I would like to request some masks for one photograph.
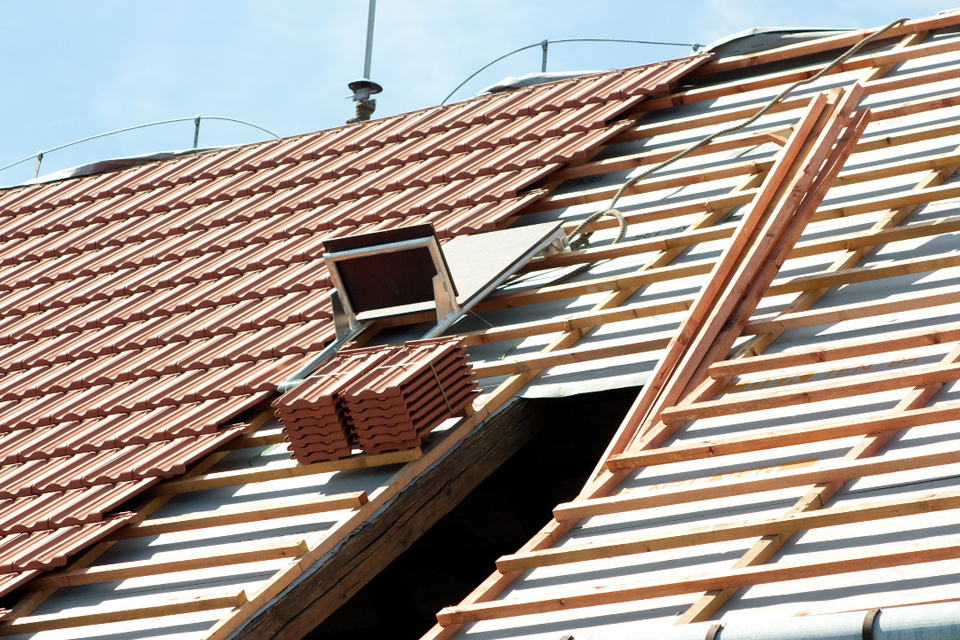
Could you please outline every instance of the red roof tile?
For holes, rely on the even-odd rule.
[[[667,80],[675,80],[704,60],[691,58],[544,85],[302,136],[163,161],[111,173],[0,191],[0,575],[0,596],[123,524],[125,517],[104,518],[106,513],[160,478],[176,474],[240,431],[223,425],[239,413],[267,398],[276,386],[333,337],[328,275],[320,255],[324,238],[429,221],[442,239],[491,229],[543,194],[528,188],[563,163],[580,158],[630,124],[612,121]],[[402,415],[391,409],[407,430],[371,431],[364,438],[372,451],[408,445],[450,410],[435,397],[416,393],[425,381],[415,377],[405,389],[414,395]],[[439,375],[457,403],[474,393],[468,377],[443,370]],[[304,441],[310,458],[319,444]]]

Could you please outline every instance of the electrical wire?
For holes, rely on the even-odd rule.
[[[196,122],[201,116],[190,116],[192,117],[177,118],[141,124],[123,128],[83,138],[36,153],[1,167],[0,172],[55,151],[93,140],[117,134],[139,129],[155,126],[187,121]],[[250,122],[234,118],[221,116],[203,116],[202,119],[234,122],[255,128],[268,134],[278,139],[279,135],[265,128]]]
[[[619,228],[618,233],[612,244],[617,244],[626,236],[627,227],[623,215],[615,207],[619,200],[629,189],[648,176],[678,161],[710,143],[717,138],[739,131],[754,123],[798,87],[814,82],[854,55],[865,46],[892,28],[910,19],[899,18],[871,34],[858,42],[813,76],[795,82],[784,89],[753,115],[738,124],[708,135],[666,160],[653,166],[623,183],[605,209],[593,213],[580,223],[570,234],[570,247],[575,249],[588,245],[592,232],[584,232],[585,228],[601,218],[609,215],[617,219]],[[569,279],[591,268],[592,264],[587,263],[562,276],[560,280]]]
[[[551,44],[579,42],[598,42],[619,43],[653,45],[662,46],[679,46],[692,48],[696,52],[702,45],[695,43],[682,43],[602,38],[572,38],[570,39],[546,40],[517,49],[497,58],[479,69],[454,88],[439,104],[444,105],[454,94],[476,76],[495,64],[515,54],[531,48],[542,47]]]

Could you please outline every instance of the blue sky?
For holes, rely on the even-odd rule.
[[[346,84],[362,75],[368,0],[271,0],[175,0],[134,2],[115,0],[16,2],[6,1],[0,21],[0,47],[2,66],[0,166],[76,139],[147,122],[200,115],[229,117],[250,121],[283,136],[338,126],[353,113]],[[378,99],[377,117],[435,105],[471,73],[509,51],[550,38],[615,38],[704,44],[750,27],[875,27],[899,17],[926,17],[951,6],[923,0],[690,0],[658,1],[379,0],[371,77],[386,88]],[[193,146],[193,124],[185,122],[124,134],[46,155],[41,174],[96,160]],[[687,55],[688,48],[616,44],[571,44],[550,46],[549,71],[619,68]],[[537,47],[506,59],[471,81],[453,99],[464,98],[502,78],[540,70],[540,51]],[[210,121],[201,124],[201,147],[253,142],[265,138],[264,133],[232,123]],[[16,184],[33,176],[35,160],[0,173],[0,185]]]

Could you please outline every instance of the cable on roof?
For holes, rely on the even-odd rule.
[[[695,43],[682,43],[602,38],[571,38],[567,39],[546,40],[519,48],[495,59],[472,74],[451,91],[440,103],[442,107],[454,94],[472,79],[493,65],[519,52],[539,46],[545,50],[547,45],[560,43],[583,42],[599,42],[656,45],[661,46],[675,46],[690,47],[695,53],[702,45]]]
[[[788,86],[772,99],[755,114],[738,124],[708,135],[670,158],[627,180],[611,199],[606,209],[593,213],[578,225],[570,234],[570,248],[575,249],[588,245],[592,232],[583,232],[587,226],[605,216],[615,217],[618,221],[619,231],[612,244],[618,244],[626,235],[626,225],[624,217],[615,207],[619,200],[629,189],[648,176],[676,162],[720,137],[739,131],[754,123],[798,87],[815,82],[835,67],[844,62],[876,38],[910,18],[898,18],[855,44],[816,74],[806,79],[800,80]],[[558,281],[569,279],[591,268],[592,263],[587,263],[562,276]]]
[[[230,117],[218,116],[202,116],[198,115],[188,117],[163,120],[131,126],[83,138],[45,150],[41,151],[1,167],[0,172],[34,159],[38,159],[37,171],[39,171],[39,166],[45,154],[82,143],[117,134],[139,129],[178,122],[193,121],[198,131],[200,119],[227,121],[236,123],[255,128],[268,134],[278,139],[279,135],[265,128],[250,122]],[[197,143],[196,134],[194,140],[194,148]]]

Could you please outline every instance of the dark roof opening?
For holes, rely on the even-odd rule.
[[[534,422],[534,437],[478,485],[386,567],[305,638],[313,640],[417,640],[436,622],[435,613],[445,606],[456,604],[494,571],[496,558],[516,551],[548,522],[554,506],[576,496],[637,395],[637,389],[622,389],[557,399],[521,400],[533,410],[528,419]]]

